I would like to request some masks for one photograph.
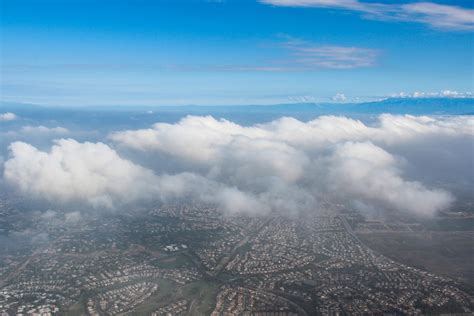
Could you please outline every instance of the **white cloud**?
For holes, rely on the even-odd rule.
[[[428,2],[418,2],[402,4],[395,4],[371,2],[367,2],[356,0],[260,0],[260,2],[276,6],[297,7],[308,7],[338,9],[359,12],[363,13],[365,17],[375,19],[390,21],[404,21],[422,23],[434,28],[446,30],[463,30],[470,31],[474,30],[474,10],[450,5],[445,5]]]
[[[283,209],[288,212],[309,209],[327,185],[336,185],[340,196],[364,200],[368,203],[377,203],[391,209],[397,209],[426,215],[446,207],[452,199],[449,194],[441,190],[428,189],[419,182],[403,180],[402,166],[396,157],[384,149],[420,141],[430,137],[474,137],[474,117],[458,117],[436,118],[421,116],[410,116],[382,115],[375,124],[367,125],[360,121],[344,117],[326,116],[304,123],[293,118],[283,118],[269,123],[246,127],[224,120],[217,120],[211,117],[187,117],[175,124],[156,124],[149,129],[113,133],[110,138],[121,145],[139,150],[165,154],[182,162],[191,172],[200,174],[214,183],[240,190],[239,196],[245,193],[249,201],[257,201],[262,209]],[[285,196],[281,206],[276,203],[280,196]],[[426,200],[425,207],[413,202]],[[350,168],[354,168],[353,173],[344,175]],[[386,184],[381,186],[379,180]]]
[[[96,208],[112,208],[125,204],[145,200],[158,199],[164,201],[187,198],[198,199],[204,202],[218,205],[223,211],[231,213],[239,213],[246,212],[255,214],[269,211],[269,207],[252,194],[242,191],[237,188],[219,183],[194,173],[181,173],[174,175],[165,174],[158,176],[149,170],[120,157],[117,152],[104,143],[80,143],[72,139],[61,139],[56,141],[49,152],[43,152],[31,145],[23,142],[14,142],[10,146],[11,157],[4,163],[4,179],[7,183],[29,197],[33,197],[57,203],[86,203]],[[72,213],[66,216],[65,221],[72,222],[79,220],[78,214]]]
[[[288,100],[291,102],[302,103],[313,103],[317,101],[316,97],[309,95],[303,95],[301,96],[288,96]]]
[[[346,46],[316,43],[294,38],[283,36],[286,40],[274,45],[285,50],[281,57],[266,61],[261,64],[246,64],[193,66],[173,67],[169,68],[173,70],[196,71],[202,70],[223,71],[242,71],[246,72],[250,71],[265,72],[287,72],[310,71],[325,69],[350,69],[372,67],[376,65],[377,59],[380,54],[379,50],[370,48],[351,46]],[[301,96],[305,99],[314,99],[314,97],[308,96]],[[302,98],[297,95],[296,98]]]
[[[343,102],[347,100],[346,96],[342,93],[335,93],[337,94],[332,97],[332,99],[333,101],[338,102]]]
[[[445,5],[427,2],[414,2],[416,3],[405,4],[401,6],[403,13],[407,14],[406,19],[427,24],[435,28],[453,30],[474,30],[474,10],[455,6]],[[403,16],[399,17],[403,19]]]
[[[298,65],[313,69],[323,68],[334,69],[348,69],[370,67],[375,65],[379,52],[374,49],[346,46],[320,45],[296,39],[291,39],[283,45],[289,50],[294,59],[293,62],[297,68]]]
[[[24,126],[21,128],[21,132],[27,134],[39,134],[37,133],[44,134],[65,134],[69,133],[69,130],[63,127],[53,127],[51,128],[40,125],[41,126]]]
[[[405,92],[401,92],[394,94],[391,95],[391,97],[402,98],[431,98],[435,97],[452,98],[473,98],[474,96],[471,92],[460,92],[453,90],[441,90],[443,91],[435,92],[423,92],[417,91],[410,93]]]
[[[155,124],[151,129],[133,130],[111,133],[110,138],[114,141],[124,146],[144,151],[159,151],[184,160],[206,165],[212,165],[218,160],[224,158],[228,148],[232,147],[232,153],[239,153],[237,144],[243,143],[246,139],[250,146],[240,146],[247,149],[261,141],[267,147],[274,144],[286,145],[298,150],[314,149],[346,141],[374,141],[382,144],[404,142],[422,135],[459,135],[473,135],[474,118],[470,116],[442,118],[434,118],[425,116],[397,115],[384,114],[379,117],[378,121],[370,125],[365,124],[361,121],[341,116],[323,116],[307,122],[303,122],[290,117],[285,117],[268,123],[245,127],[223,119],[218,120],[210,116],[188,116],[175,124],[161,123]]]
[[[4,113],[0,114],[0,121],[11,121],[17,119],[17,115],[13,113],[9,112]]]
[[[4,177],[7,182],[16,187],[22,192],[30,196],[40,197],[53,201],[65,202],[76,201],[86,201],[94,205],[112,207],[115,202],[126,202],[148,196],[153,190],[153,173],[141,167],[119,157],[115,151],[103,143],[80,143],[71,139],[62,139],[55,142],[50,152],[43,152],[25,142],[15,142],[10,145],[11,158],[4,163]]]
[[[425,188],[420,182],[406,181],[401,177],[396,158],[381,148],[368,142],[360,143],[349,142],[337,147],[333,155],[330,168],[331,180],[335,185],[336,189],[352,195],[356,199],[366,199],[384,205],[388,204],[397,209],[423,215],[431,215],[449,206],[454,198],[448,193],[441,190],[432,190]]]
[[[345,202],[357,201],[361,205],[367,205],[374,209],[397,210],[422,215],[430,215],[449,206],[453,198],[449,193],[416,180],[416,175],[404,173],[411,162],[406,160],[404,148],[409,148],[426,161],[436,157],[437,149],[443,150],[445,145],[457,142],[471,147],[474,136],[474,116],[444,117],[381,115],[376,122],[369,124],[348,117],[325,116],[306,122],[287,117],[263,124],[244,126],[225,120],[211,117],[189,116],[174,124],[158,123],[147,129],[116,132],[108,137],[118,145],[118,150],[124,147],[134,149],[136,154],[145,153],[142,160],[151,159],[161,172],[156,172],[121,157],[115,149],[104,143],[81,143],[71,139],[56,140],[50,151],[42,151],[24,142],[15,142],[10,145],[10,156],[4,164],[4,180],[27,196],[41,198],[55,202],[84,202],[97,207],[112,207],[139,201],[156,199],[167,202],[186,198],[216,205],[225,212],[259,214],[275,211],[290,213],[314,211],[321,196]],[[432,142],[434,149],[425,147]],[[425,161],[421,167],[430,168]],[[429,168],[430,173],[438,172]],[[71,221],[77,220],[72,214]]]
[[[160,123],[155,124],[152,129],[134,130],[111,134],[111,138],[130,147],[141,150],[147,150],[151,149],[162,150],[166,149],[167,153],[177,156],[185,157],[189,160],[199,162],[208,162],[216,156],[221,145],[228,144],[232,139],[232,135],[242,135],[253,134],[253,131],[259,132],[259,130],[251,128],[246,128],[226,120],[217,120],[210,116],[202,117],[198,117],[188,116],[176,124]],[[223,129],[227,132],[222,133]]]

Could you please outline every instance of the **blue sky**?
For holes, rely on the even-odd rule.
[[[57,105],[112,105],[265,104],[294,102],[359,101],[372,100],[402,92],[409,94],[416,91],[430,93],[448,90],[461,92],[473,92],[473,49],[474,15],[472,1],[435,1],[429,2],[399,1],[315,0],[207,1],[74,1],[43,1],[1,0],[1,101]]]

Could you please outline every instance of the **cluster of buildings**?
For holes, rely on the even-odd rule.
[[[116,289],[112,289],[98,294],[97,296],[89,298],[87,305],[89,314],[93,315],[98,313],[98,311],[104,312],[110,315],[115,315],[132,311],[134,307],[138,306],[158,290],[158,286],[156,283],[143,281]]]
[[[47,316],[56,314],[60,311],[56,303],[62,299],[59,295],[47,293],[43,291],[32,292],[32,295],[36,294],[33,301],[24,300],[23,292],[19,290],[3,290],[0,294],[0,315],[3,315],[7,316],[11,314],[16,315],[36,315]]]
[[[291,306],[286,299],[267,292],[240,287],[224,286],[217,296],[216,301],[216,306],[211,314],[212,316],[235,315],[245,315],[292,316],[298,315],[297,311],[293,308]]]
[[[183,315],[205,301],[210,306],[199,306],[199,312],[216,316],[240,315],[279,316],[383,313],[394,314],[453,313],[473,313],[473,299],[453,280],[399,263],[369,249],[353,232],[345,216],[333,212],[309,214],[299,218],[275,215],[266,217],[224,216],[211,206],[183,204],[148,209],[138,214],[119,214],[106,219],[91,217],[84,221],[61,226],[56,225],[57,217],[49,217],[35,224],[43,239],[30,238],[36,242],[20,244],[21,248],[9,248],[0,255],[0,315],[47,315],[62,314],[77,307],[89,315],[110,315],[130,313],[149,305],[149,315]],[[9,205],[4,211],[9,220],[22,219]],[[368,223],[391,229],[403,229],[390,224]],[[20,228],[24,223],[15,222],[8,227]],[[156,303],[157,296],[164,300]]]
[[[156,267],[145,263],[143,264],[128,265],[120,266],[113,270],[105,269],[93,275],[86,277],[82,286],[84,289],[91,290],[110,287],[114,287],[118,285],[132,282],[143,279],[168,279],[180,284],[185,284],[193,281],[198,280],[202,277],[197,269],[193,268],[169,268],[165,269]]]
[[[243,230],[239,229],[236,227],[229,227],[223,228],[224,232],[220,238],[203,245],[200,247],[195,249],[195,252],[198,256],[207,270],[214,270],[219,264],[224,257],[228,256],[231,251],[244,237]]]
[[[296,233],[297,228],[294,222],[286,222],[281,218],[277,218],[270,221],[251,239],[247,242],[250,246],[249,250],[242,253],[237,253],[235,257],[227,264],[226,271],[244,275],[263,274],[275,274],[279,272],[303,267],[315,260],[313,255],[308,253],[307,249],[301,246],[301,242]]]
[[[189,303],[188,301],[183,299],[184,300],[179,300],[168,305],[161,307],[153,312],[151,315],[154,316],[177,316],[186,315],[188,308]]]

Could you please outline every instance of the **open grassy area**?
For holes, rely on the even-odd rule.
[[[435,231],[474,231],[474,217],[469,217],[467,218],[437,218],[424,222],[424,225],[427,229]]]
[[[85,299],[86,298],[82,297],[80,299],[65,312],[65,315],[70,316],[77,316],[84,315],[86,314],[85,305]]]
[[[169,280],[163,279],[159,279],[158,282],[159,287],[157,292],[140,305],[132,312],[129,313],[129,315],[149,315],[158,308],[165,305],[173,302],[179,295],[178,291],[179,285]]]
[[[215,298],[219,287],[216,283],[203,280],[199,280],[201,281],[194,282],[187,285],[183,289],[183,294],[186,300],[193,302],[192,307],[189,314],[194,316],[209,315],[212,311],[215,304]]]
[[[218,286],[214,282],[199,281],[190,283],[183,286],[168,280],[161,279],[158,281],[159,287],[158,291],[134,310],[130,315],[148,315],[160,307],[162,307],[181,299],[185,299],[189,302],[191,302],[192,307],[190,315],[208,315],[211,313],[214,306],[214,300],[217,293]]]
[[[163,258],[158,259],[153,262],[157,267],[165,269],[170,269],[177,268],[188,267],[192,266],[192,264],[186,256],[182,253],[177,253],[172,255],[161,257]]]

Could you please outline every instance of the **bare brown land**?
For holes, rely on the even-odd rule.
[[[391,231],[386,231],[382,232],[358,232],[359,238],[368,246],[377,251],[402,263],[436,273],[452,277],[468,285],[474,284],[474,231],[425,231],[421,232]]]

